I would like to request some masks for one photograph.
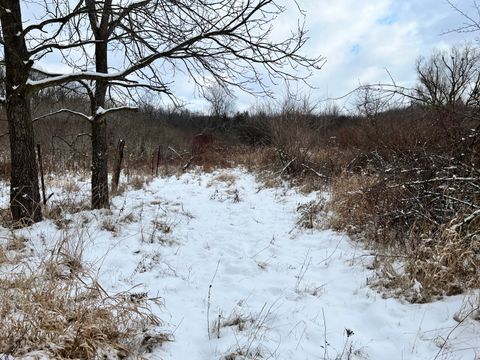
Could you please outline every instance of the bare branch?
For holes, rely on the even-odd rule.
[[[92,118],[80,112],[75,111],[68,109],[60,109],[60,110],[50,113],[32,119],[32,122],[34,122],[47,118],[60,114],[66,113],[69,114],[79,117],[89,122],[92,122]]]

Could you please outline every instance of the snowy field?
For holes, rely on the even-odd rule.
[[[328,230],[299,228],[297,206],[314,200],[323,194],[304,195],[287,188],[263,188],[252,174],[238,169],[205,174],[192,172],[181,176],[155,179],[139,190],[131,189],[113,199],[112,211],[86,211],[66,216],[62,230],[51,219],[19,231],[32,240],[34,256],[42,256],[56,240],[66,236],[77,239],[83,251],[83,260],[98,270],[100,284],[109,292],[127,291],[136,285],[135,291],[144,291],[163,298],[165,307],[153,309],[165,323],[161,330],[172,332],[175,340],[147,355],[149,359],[201,360],[222,359],[462,359],[477,359],[480,353],[480,323],[470,319],[458,323],[466,296],[451,297],[429,304],[411,304],[395,299],[387,299],[367,285],[374,275],[373,270],[367,270],[372,261],[370,253],[344,235]],[[88,196],[88,185],[80,183],[70,196]],[[2,190],[2,201],[5,206],[7,191]]]

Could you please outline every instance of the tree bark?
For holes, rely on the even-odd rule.
[[[95,116],[94,120],[92,123],[92,209],[96,209],[109,208],[108,174],[107,143],[106,118],[103,116]]]
[[[108,86],[108,82],[100,80],[95,81],[95,88],[94,97],[91,105],[92,119],[92,209],[109,208],[108,169],[108,158],[107,127],[106,117],[103,113],[106,105],[106,95]],[[96,8],[97,4],[92,0],[88,0],[86,3],[89,8],[89,18],[90,22],[96,42],[95,47],[95,58],[96,72],[101,73],[108,73],[108,24],[111,14],[111,8],[112,0],[108,0],[104,1],[102,10]]]
[[[107,83],[103,81],[97,80],[96,82],[94,100],[95,104],[91,107],[94,112],[92,124],[92,209],[96,209],[109,208],[108,170],[108,155],[107,128],[106,117],[101,112],[105,107],[105,103],[107,87]],[[108,73],[107,50],[107,42],[100,42],[95,45],[96,69],[97,72]]]
[[[25,85],[32,65],[26,48],[25,39],[21,36],[23,29],[20,1],[8,0],[1,0],[0,18],[3,34],[6,76],[5,80],[6,90],[6,96],[5,103],[8,122],[11,160],[10,207],[14,223],[18,226],[28,225],[42,220],[40,198],[33,126],[31,119],[30,99]]]

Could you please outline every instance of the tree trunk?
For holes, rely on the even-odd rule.
[[[9,126],[9,133],[11,156],[11,175],[10,204],[13,221],[19,225],[28,225],[42,220],[37,166],[35,150],[34,134],[30,111],[29,102],[25,94],[20,94],[17,96],[9,96],[7,102],[7,115]]]
[[[6,89],[6,110],[8,122],[11,157],[11,173],[10,206],[13,220],[17,226],[28,225],[42,220],[38,177],[33,126],[31,119],[30,101],[25,84],[32,64],[29,58],[24,38],[18,35],[22,33],[23,29],[20,1],[8,0],[1,0],[0,5],[0,18],[2,27],[4,46],[6,77],[5,81]]]
[[[107,143],[106,118],[103,116],[95,116],[92,125],[92,209],[96,209],[109,208],[108,172]]]
[[[108,148],[107,137],[107,128],[106,117],[101,113],[105,107],[105,103],[107,87],[107,82],[97,80],[96,83],[94,99],[95,103],[91,110],[96,112],[93,114],[92,131],[92,209],[96,209],[109,208],[108,170],[108,161],[107,152]],[[96,72],[108,73],[107,52],[107,42],[100,42],[95,45]]]

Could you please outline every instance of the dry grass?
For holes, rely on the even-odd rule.
[[[426,244],[422,245],[413,253],[407,258],[404,276],[417,281],[421,284],[421,288],[419,292],[419,298],[413,298],[412,301],[430,301],[434,296],[445,295],[449,296],[464,293],[467,289],[476,288],[480,288],[480,263],[478,257],[480,250],[480,240],[476,239],[467,244],[462,237],[457,234],[449,233],[447,229],[447,233],[442,235],[445,237],[432,245]]]
[[[219,143],[215,146],[209,147],[201,154],[193,157],[191,166],[197,166],[201,167],[202,171],[211,172],[220,169],[228,169],[241,166],[252,172],[271,170],[277,159],[276,151],[270,147],[261,146],[227,145]],[[185,162],[189,161],[186,158]]]
[[[247,315],[235,309],[228,317],[218,316],[217,320],[211,324],[209,330],[213,336],[219,339],[222,335],[222,331],[226,329],[233,329],[240,335],[236,336],[236,344],[228,350],[222,359],[226,360],[245,359],[260,359],[273,357],[273,354],[269,353],[263,345],[264,341],[268,339],[269,322],[271,321],[276,304],[275,302],[268,307],[266,303],[258,313]]]
[[[114,220],[112,217],[105,217],[102,222],[101,225],[101,229],[113,233],[111,234],[116,235],[118,232],[118,221]]]
[[[426,303],[447,296],[459,295],[465,293],[470,289],[480,288],[480,267],[478,259],[480,244],[478,240],[466,245],[462,238],[449,234],[446,239],[439,239],[435,245],[423,244],[414,251],[409,251],[399,255],[398,251],[389,253],[391,255],[378,256],[375,265],[378,276],[369,284],[381,289],[386,297],[390,296],[401,297],[413,303]]]
[[[240,165],[246,167],[250,171],[260,171],[270,169],[272,164],[275,162],[277,154],[273,148],[264,146],[254,147],[246,147],[237,147],[237,150],[235,154],[235,162]]]
[[[234,328],[239,332],[244,331],[249,327],[253,326],[256,321],[254,317],[250,315],[246,315],[238,312],[233,312],[230,316],[226,317],[219,316],[217,320],[213,322],[210,328],[211,330],[211,335],[216,336],[214,337],[221,338],[221,329],[226,328]]]
[[[369,230],[371,224],[375,221],[372,215],[375,211],[372,199],[369,195],[369,189],[373,188],[379,183],[379,179],[376,177],[353,174],[353,175],[345,174],[336,179],[332,187],[332,197],[327,206],[328,210],[332,211],[335,215],[329,218],[329,225],[336,230],[346,230],[351,236]]]
[[[148,302],[156,299],[147,299],[147,294],[122,294],[110,295],[105,292],[95,279],[85,272],[78,263],[66,258],[57,258],[44,262],[38,267],[32,268],[27,264],[17,267],[15,273],[0,278],[0,311],[3,331],[0,337],[0,352],[6,355],[19,356],[35,351],[43,351],[54,358],[65,359],[92,359],[107,351],[121,358],[141,352],[141,345],[148,333],[155,327],[161,324],[160,320],[149,311]],[[164,335],[159,335],[159,342],[169,339]]]
[[[61,184],[63,191],[64,191],[70,194],[73,194],[79,192],[81,189],[79,185],[78,186],[78,181],[77,181],[73,179],[67,179]]]
[[[227,186],[231,186],[236,183],[237,178],[235,175],[227,173],[222,173],[214,177],[214,179],[207,185],[211,185],[215,182],[221,182],[226,183]]]
[[[74,214],[82,211],[86,211],[91,209],[90,200],[86,198],[67,197],[61,201],[53,201],[46,206],[43,210],[44,217],[47,219],[50,219],[56,222],[61,227],[65,220],[65,214]]]
[[[135,175],[129,179],[128,184],[135,190],[140,190],[144,188],[147,183],[151,180],[151,178],[147,176]]]
[[[86,267],[82,260],[82,256],[86,243],[79,237],[64,236],[58,241],[45,259],[32,258],[27,251],[28,239],[12,236],[0,247],[0,316],[2,323],[0,334],[0,355],[19,357],[35,353],[58,359],[99,359],[138,358],[141,354],[162,343],[171,340],[169,335],[160,331],[161,321],[151,310],[152,306],[157,307],[162,305],[160,298],[149,298],[147,293],[126,292],[114,294],[107,293],[97,281],[93,271]]]
[[[6,249],[2,246],[0,246],[0,267],[4,265],[8,260],[6,252]]]
[[[299,205],[297,208],[297,212],[299,213],[299,217],[296,224],[299,228],[300,227],[308,229],[313,229],[321,225],[320,216],[324,211],[325,206],[325,202],[324,198],[319,200],[313,200],[307,203]]]
[[[58,223],[59,228],[62,228],[64,224],[66,214],[74,214],[82,211],[86,211],[91,209],[90,199],[89,195],[90,191],[90,186],[87,182],[83,182],[86,175],[85,173],[79,173],[74,177],[72,178],[60,176],[53,177],[53,179],[47,179],[46,182],[47,187],[46,192],[48,199],[46,206],[43,207],[43,214],[46,219],[50,219]]]

